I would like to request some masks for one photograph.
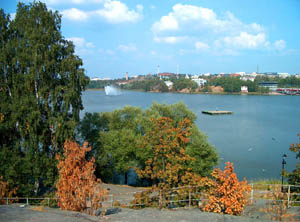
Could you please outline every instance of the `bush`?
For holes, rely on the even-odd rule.
[[[97,180],[94,174],[95,168],[95,159],[93,158],[89,161],[85,160],[86,153],[92,149],[85,144],[82,148],[76,142],[66,141],[64,145],[64,158],[58,155],[57,158],[59,160],[58,167],[60,177],[56,185],[57,189],[57,196],[59,197],[58,206],[63,210],[83,211],[88,208],[91,208],[90,213],[95,214],[97,208],[101,207],[100,201],[104,201],[107,197],[107,191],[99,187],[101,180]]]
[[[16,190],[18,189],[15,188],[10,190],[9,187],[9,186],[8,182],[4,181],[2,176],[0,176],[0,204],[4,204],[6,201],[2,199],[6,197],[11,198],[12,198],[12,196],[16,194]]]
[[[225,166],[225,170],[223,171],[219,169],[215,169],[212,173],[212,177],[214,178],[214,183],[212,189],[208,193],[208,202],[204,203],[203,210],[208,212],[223,213],[233,215],[239,215],[242,213],[243,209],[247,202],[247,193],[251,191],[251,187],[247,184],[247,180],[239,182],[235,173],[234,172],[234,168],[233,163],[227,162]]]

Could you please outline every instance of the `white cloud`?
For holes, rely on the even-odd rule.
[[[84,38],[80,37],[69,37],[71,38],[67,38],[67,40],[72,41],[74,43],[75,47],[76,53],[81,54],[88,54],[92,53],[92,48],[95,48],[94,44],[91,42],[86,41]]]
[[[274,44],[275,48],[275,49],[280,50],[281,50],[285,49],[286,45],[286,42],[283,40],[277,40],[277,42],[276,40]]]
[[[152,29],[155,33],[167,30],[178,30],[179,26],[177,21],[175,17],[174,18],[173,13],[171,13],[167,16],[165,16],[161,17],[160,21],[153,24]]]
[[[75,8],[70,8],[72,9],[68,9],[63,11],[62,10],[63,18],[66,18],[72,20],[79,21],[86,20],[88,18],[89,14],[88,12],[85,12]]]
[[[136,10],[130,10],[127,6],[127,5],[119,1],[111,0],[104,0],[102,1],[98,1],[103,3],[103,8],[95,10],[88,11],[84,11],[76,8],[73,8],[62,11],[62,13],[64,17],[62,18],[66,18],[70,20],[79,21],[86,20],[91,17],[96,18],[100,18],[105,20],[110,23],[114,24],[128,22],[135,22],[142,18],[143,7],[140,3],[136,6]],[[83,0],[76,0],[77,1],[79,2]]]
[[[113,1],[109,0],[104,3],[104,8],[96,11],[94,13],[108,21],[110,23],[114,23],[114,24],[118,23],[127,22],[135,22],[141,18],[142,17],[141,13],[143,9],[143,5],[137,5],[137,11],[128,9],[127,5],[119,1]]]
[[[135,44],[130,43],[126,45],[121,45],[117,48],[120,50],[124,52],[127,52],[136,51],[137,49],[135,45]]]
[[[152,27],[152,31],[156,33],[172,30],[179,30],[190,29],[196,31],[207,31],[215,33],[227,32],[231,32],[236,33],[242,31],[253,32],[262,31],[263,27],[256,23],[250,24],[245,24],[236,18],[232,13],[228,12],[224,15],[226,16],[221,19],[219,19],[216,14],[212,9],[200,7],[192,5],[187,5],[177,4],[172,7],[173,11],[166,16],[162,16],[160,20],[154,23]]]
[[[153,40],[156,42],[160,43],[164,43],[173,44],[185,41],[188,38],[185,36],[171,36],[161,37],[155,36]]]
[[[40,0],[43,2],[47,4],[48,5],[55,5],[72,4],[83,4],[98,3],[102,3],[106,0]]]
[[[206,43],[200,42],[199,41],[195,43],[195,46],[197,50],[206,50],[210,48]]]
[[[224,55],[238,55],[240,50],[271,50],[275,49],[279,50],[283,50],[286,44],[284,40],[279,40],[272,44],[268,39],[267,33],[264,27],[256,22],[248,23],[243,22],[228,11],[222,15],[217,15],[217,13],[211,9],[187,4],[175,4],[172,9],[168,14],[162,16],[158,21],[154,22],[151,29],[153,33],[153,41],[161,43],[170,43],[175,44],[187,39],[186,44],[194,44],[195,50],[205,50],[214,54],[221,52]],[[175,36],[185,36],[184,40]]]
[[[246,32],[242,32],[237,36],[227,36],[220,40],[216,40],[215,42],[215,46],[220,47],[224,46],[228,48],[245,49],[253,49],[265,47],[269,45],[269,43],[266,39],[266,37],[264,33],[258,33],[257,35],[253,35]]]

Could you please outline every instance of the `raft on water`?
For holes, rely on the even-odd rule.
[[[203,114],[214,115],[229,114],[233,114],[233,112],[231,111],[220,111],[216,110],[214,111],[202,111]]]

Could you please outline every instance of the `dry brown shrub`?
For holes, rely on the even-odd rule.
[[[91,208],[87,211],[91,214],[95,214],[97,209],[102,206],[101,202],[107,199],[108,191],[100,187],[101,180],[96,178],[94,174],[95,168],[95,159],[93,158],[88,162],[85,157],[87,152],[88,152],[92,149],[88,147],[86,142],[82,148],[75,142],[70,141],[66,141],[64,145],[64,157],[58,155],[57,158],[59,160],[58,167],[60,177],[56,185],[57,189],[57,196],[59,197],[58,206],[63,210],[69,210],[78,211],[82,212],[88,208]]]
[[[2,198],[12,198],[14,194],[15,196],[16,194],[17,188],[14,188],[10,190],[9,187],[9,183],[5,181],[4,181],[2,176],[0,176],[0,204],[5,204],[6,202],[7,201]],[[8,202],[12,202],[11,200]]]

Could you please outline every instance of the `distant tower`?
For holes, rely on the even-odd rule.
[[[128,81],[128,72],[126,72],[126,81]]]
[[[160,70],[160,66],[158,64],[157,69],[157,74],[159,77]],[[163,79],[161,77],[160,75],[160,79]]]

